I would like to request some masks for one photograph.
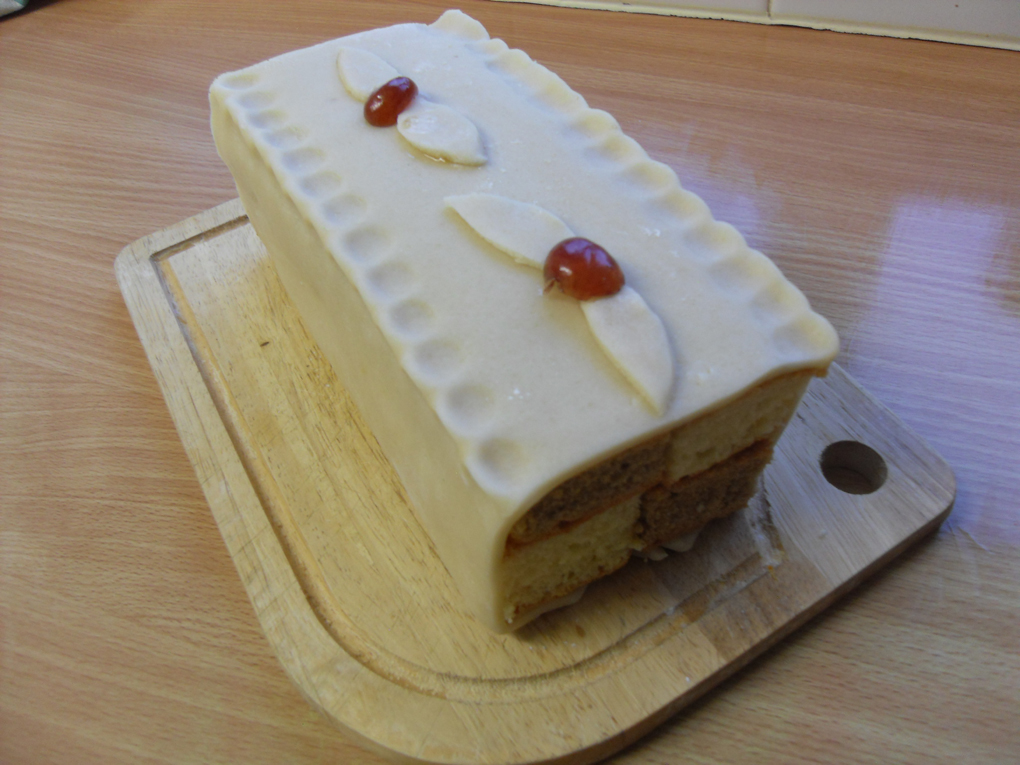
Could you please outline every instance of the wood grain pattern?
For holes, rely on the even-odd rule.
[[[887,410],[860,391],[839,367],[813,384],[762,480],[762,489],[744,512],[705,528],[694,551],[662,561],[634,561],[620,572],[590,587],[580,603],[544,616],[511,635],[494,635],[464,612],[457,591],[406,499],[399,480],[292,306],[267,254],[236,199],[133,244],[116,260],[118,281],[184,444],[268,640],[304,696],[345,732],[393,756],[431,763],[593,762],[617,750],[702,694],[943,522],[956,491],[951,469]],[[836,460],[836,467],[876,482],[861,493],[841,492],[823,476],[821,456],[834,444],[876,449],[878,465],[856,471],[851,459]]]
[[[1014,712],[1020,705],[1020,532],[1016,486],[1020,454],[1020,55],[1006,51],[789,29],[461,0],[460,7],[555,70],[595,105],[616,114],[625,128],[782,267],[842,333],[841,365],[948,460],[960,484],[954,510],[940,531],[750,667],[614,758],[615,763],[971,762],[1010,763],[1020,747]],[[112,274],[113,258],[129,242],[236,196],[209,136],[206,91],[215,74],[328,38],[397,21],[432,21],[448,3],[421,0],[265,3],[95,0],[84,2],[34,0],[27,12],[0,20],[0,759],[3,763],[381,762],[331,727],[297,692],[269,647],[180,442]]]

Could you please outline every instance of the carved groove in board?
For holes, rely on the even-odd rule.
[[[208,230],[187,238],[169,247],[160,250],[148,257],[154,264],[162,261],[183,250],[190,248],[207,240],[212,239],[233,229],[249,223],[247,215],[242,215],[226,222],[218,225]],[[159,270],[156,275],[159,276]]]

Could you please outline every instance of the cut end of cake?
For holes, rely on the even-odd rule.
[[[730,404],[616,456],[554,488],[513,526],[507,539],[504,555],[505,619],[514,630],[543,613],[572,592],[624,566],[634,553],[658,549],[696,533],[712,520],[725,517],[745,507],[756,492],[759,477],[770,460],[775,445],[796,408],[811,378],[826,370],[808,370],[786,374],[759,385]]]

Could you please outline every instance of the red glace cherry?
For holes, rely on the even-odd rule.
[[[380,87],[370,95],[364,106],[364,115],[367,122],[375,127],[387,127],[395,125],[399,116],[411,103],[417,94],[418,89],[415,83],[409,78],[401,76],[389,81]]]
[[[576,237],[562,241],[551,250],[543,266],[547,292],[555,282],[568,295],[580,300],[588,300],[613,295],[621,290],[625,282],[622,271],[617,263],[607,251],[597,244],[585,238]]]

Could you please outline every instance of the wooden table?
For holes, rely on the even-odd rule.
[[[621,763],[1007,762],[1020,753],[1020,506],[1020,53],[765,26],[460,0],[489,30],[550,66],[622,125],[756,246],[773,256],[842,334],[841,364],[953,464],[960,485],[955,510],[941,531],[788,640],[614,760]],[[231,179],[215,153],[208,129],[207,85],[217,73],[331,37],[400,21],[432,21],[445,2],[139,3],[45,1],[0,22],[0,758],[1,762],[376,762],[317,716],[288,681],[264,639],[172,425],[114,280],[112,262],[124,244],[235,196]]]

